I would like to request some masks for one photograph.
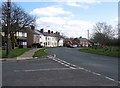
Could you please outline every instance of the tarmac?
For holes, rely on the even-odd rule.
[[[36,51],[40,50],[42,48],[35,48],[33,49],[28,51],[17,57],[11,58],[1,58],[0,61],[13,60],[20,60],[33,59],[33,57],[32,57]]]

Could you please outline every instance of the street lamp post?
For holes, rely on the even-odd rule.
[[[10,4],[11,0],[7,0],[7,9],[8,7],[7,16],[7,45],[6,54],[8,58],[9,50],[9,36],[10,24]]]

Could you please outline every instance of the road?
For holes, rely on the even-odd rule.
[[[3,70],[2,69],[3,75],[3,86],[116,86],[118,85],[117,76],[118,71],[117,67],[118,61],[117,63],[117,58],[110,57],[98,55],[91,54],[79,52],[78,49],[74,48],[51,48],[46,51],[51,55],[54,55],[52,56],[39,58],[31,60],[23,60],[18,62],[16,61],[11,61],[3,62],[2,66]]]
[[[56,54],[58,58],[62,58],[61,59],[71,63],[77,65],[81,67],[84,67],[86,69],[92,70],[92,71],[100,73],[100,74],[108,76],[116,80],[118,79],[118,58],[106,56],[98,55],[87,53],[79,52],[79,48],[51,48],[53,49],[49,49],[48,52],[50,54]]]

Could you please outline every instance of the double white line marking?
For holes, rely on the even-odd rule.
[[[53,56],[53,58],[50,58],[53,60],[65,66],[70,68],[71,69],[80,69],[93,74],[99,76],[103,77],[109,80],[113,81],[117,83],[120,83],[120,81],[116,81],[115,79],[105,76],[102,75],[102,74],[95,72],[94,72],[90,70],[88,70],[86,69],[75,65],[67,62],[56,57],[55,53]]]

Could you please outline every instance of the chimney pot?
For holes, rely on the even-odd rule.
[[[35,26],[31,25],[31,30],[35,30]]]
[[[53,31],[50,32],[53,34]]]
[[[43,27],[40,31],[42,34],[44,31]]]
[[[50,30],[48,30],[49,35],[50,34]]]

